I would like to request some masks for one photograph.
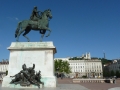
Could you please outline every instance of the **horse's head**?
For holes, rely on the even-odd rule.
[[[42,13],[44,14],[51,19],[52,17],[51,10],[49,9],[46,10]]]
[[[49,9],[46,11],[48,12],[47,14],[51,20],[52,17],[51,10]]]

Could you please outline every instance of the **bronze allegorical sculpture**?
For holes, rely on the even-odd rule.
[[[27,68],[25,63],[24,65],[22,65],[23,70],[22,70],[17,74],[13,76],[9,76],[12,77],[16,77],[9,83],[12,84],[16,84],[14,85],[20,84],[22,86],[30,86],[32,84],[38,86],[40,89],[40,84],[44,84],[45,83],[41,82],[40,78],[41,80],[41,76],[40,72],[41,74],[40,70],[39,72],[35,74],[35,69],[34,71],[35,65],[34,63],[33,66],[34,67]]]

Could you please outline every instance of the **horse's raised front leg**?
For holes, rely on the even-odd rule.
[[[52,29],[46,28],[47,31],[49,31],[48,35],[46,35],[46,37],[50,36],[51,30]]]

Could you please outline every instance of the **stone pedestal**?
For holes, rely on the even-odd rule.
[[[41,71],[41,75],[42,75],[41,81],[44,82],[44,87],[56,87],[57,81],[55,80],[57,80],[55,76],[54,75],[54,54],[56,53],[56,49],[54,45],[53,46],[53,42],[12,42],[10,47],[8,47],[8,50],[10,50],[9,64],[8,69],[8,74],[7,76],[3,78],[2,87],[13,87],[13,85],[8,83],[13,79],[9,77],[12,76],[13,76],[22,70],[22,65],[25,64],[26,64],[27,67],[32,67],[34,63],[35,65],[35,71],[39,72],[38,71],[40,70]],[[20,89],[20,86],[19,87]]]

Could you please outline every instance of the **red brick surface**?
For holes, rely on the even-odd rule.
[[[75,84],[79,84],[91,90],[108,90],[108,89],[116,87],[120,87],[120,79],[118,79],[116,80],[116,84],[104,83],[73,83],[72,80],[73,79],[66,78],[60,79],[59,77],[58,82],[58,84]]]

